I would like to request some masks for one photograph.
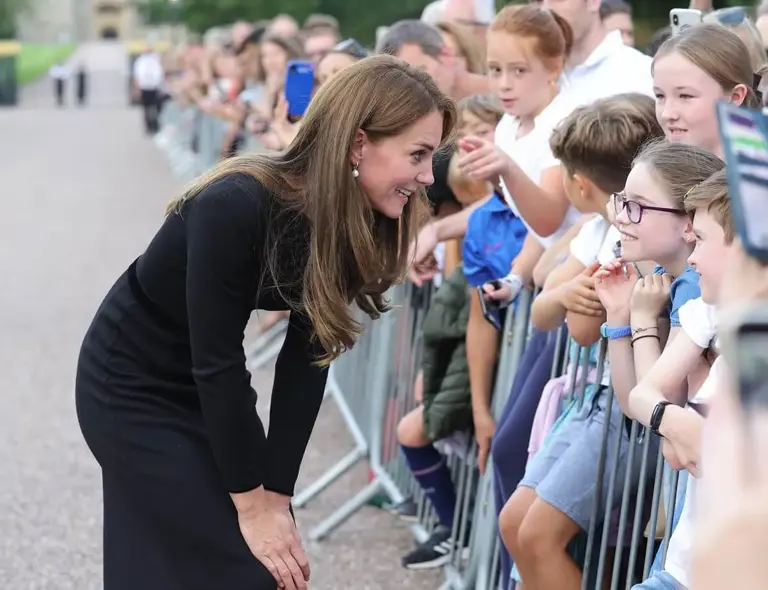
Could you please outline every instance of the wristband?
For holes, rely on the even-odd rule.
[[[511,290],[510,296],[506,301],[500,301],[501,307],[507,307],[513,302],[522,290],[524,286],[524,281],[516,274],[511,273],[501,280],[510,286]]]
[[[630,326],[614,327],[609,327],[607,323],[602,323],[600,330],[601,336],[610,340],[616,340],[624,338],[630,337],[632,333],[632,330]]]

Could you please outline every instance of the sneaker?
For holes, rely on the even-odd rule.
[[[426,541],[402,558],[402,565],[409,570],[425,570],[440,567],[448,563],[450,559],[451,545],[451,531],[447,528],[439,525]]]
[[[405,500],[388,508],[391,513],[406,522],[414,523],[418,521],[418,507],[415,501],[411,498],[406,498]]]

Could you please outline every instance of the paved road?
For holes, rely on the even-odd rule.
[[[164,204],[179,189],[154,144],[142,135],[139,112],[125,107],[124,56],[118,46],[98,44],[82,47],[76,58],[87,62],[93,73],[92,108],[54,109],[46,80],[25,89],[21,109],[0,111],[0,277],[0,395],[0,590],[100,590],[101,489],[98,469],[81,438],[74,414],[73,381],[79,343],[96,307],[115,278],[144,247],[161,220]],[[413,546],[408,532],[382,512],[368,508],[322,544],[307,544],[313,566],[313,588],[323,590],[437,588],[440,577],[433,573],[411,574],[399,568],[398,557]],[[350,442],[333,407],[324,407],[300,480],[305,484],[345,452]],[[297,516],[304,531],[366,482],[366,469],[362,465]],[[254,374],[257,390],[269,392],[271,373]]]

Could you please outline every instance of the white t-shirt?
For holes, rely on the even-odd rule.
[[[580,104],[588,104],[596,100],[613,96],[619,94],[637,92],[653,97],[653,81],[651,71],[652,58],[631,47],[625,45],[619,31],[611,31],[593,51],[583,63],[566,71],[567,89]]]
[[[597,261],[601,264],[606,264],[616,258],[615,247],[620,238],[620,232],[602,216],[598,215],[583,225],[579,232],[570,243],[570,253],[586,267]]]
[[[716,307],[705,303],[701,297],[687,301],[679,310],[679,316],[681,327],[688,337],[698,346],[703,349],[708,349],[712,344],[717,349],[718,341],[716,337],[717,319],[717,314]]]
[[[133,72],[133,77],[136,83],[141,90],[156,90],[160,89],[164,81],[164,70],[159,56],[154,53],[145,53],[138,57],[134,63]]]
[[[671,536],[665,566],[665,570],[679,583],[686,587],[690,586],[690,571],[691,555],[695,532],[696,506],[698,499],[698,487],[701,483],[693,477],[689,477],[683,509],[678,523]],[[692,401],[700,403],[707,401],[722,387],[724,377],[723,372],[724,368],[722,357],[718,357],[714,362],[706,379]],[[681,323],[682,321],[682,307],[681,309]],[[687,411],[695,411],[691,409]]]
[[[53,79],[58,80],[65,80],[69,78],[71,74],[70,70],[67,66],[61,65],[55,65],[50,69],[49,74]]]
[[[602,216],[598,215],[596,217],[586,222],[570,243],[570,253],[586,267],[597,261],[603,264],[610,262],[616,258],[615,247],[620,238],[620,232]],[[605,386],[610,386],[610,366],[609,361],[607,357],[604,362],[604,369],[601,384]]]
[[[549,141],[555,127],[578,106],[566,93],[561,93],[534,119],[534,128],[527,135],[517,138],[519,124],[516,118],[505,114],[497,125],[495,136],[495,142],[525,173],[535,184],[540,184],[543,171],[561,164],[551,152]],[[505,201],[531,232],[546,249],[551,246],[580,218],[580,214],[572,205],[568,210],[560,228],[550,236],[542,237],[535,233],[520,214],[512,196],[502,180],[501,184]]]

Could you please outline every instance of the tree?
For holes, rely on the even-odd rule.
[[[11,38],[15,37],[17,20],[22,14],[30,8],[30,4],[29,0],[0,0],[0,39],[7,38]]]

